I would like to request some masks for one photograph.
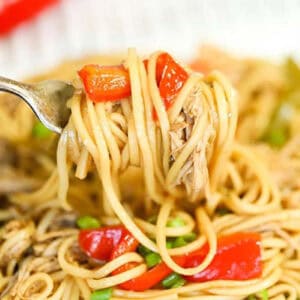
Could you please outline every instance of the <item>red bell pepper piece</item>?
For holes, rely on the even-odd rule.
[[[129,97],[131,94],[129,73],[124,67],[123,65],[113,66],[85,65],[78,73],[84,85],[86,93],[87,93],[90,99],[94,102],[117,101],[123,98]]]
[[[128,231],[122,236],[122,237],[119,243],[118,244],[111,253],[110,260],[112,260],[126,253],[130,252],[134,252],[137,248],[139,244],[139,243],[133,235]]]
[[[128,233],[125,233],[118,245],[116,246],[111,254],[110,260],[112,260],[126,253],[135,251],[138,247],[139,243],[135,238],[130,232],[126,232]],[[132,262],[124,265],[123,265],[112,272],[113,276],[114,275],[124,272],[124,271],[133,267],[137,265],[137,263]]]
[[[187,72],[177,63],[175,61],[168,53],[162,53],[157,60],[157,77],[161,74],[160,78],[159,85],[160,94],[164,102],[166,109],[170,107],[172,101],[181,89],[188,77]]]
[[[168,53],[162,53],[157,57],[156,68],[156,81],[159,88],[160,94],[165,106],[166,110],[168,110],[172,103],[172,101],[177,95],[183,86],[187,79],[188,75],[186,71],[178,64],[175,61]],[[153,119],[157,121],[157,115],[155,109],[153,112]],[[144,62],[147,70],[148,61],[146,59]]]
[[[257,233],[236,233],[231,235],[220,237],[218,243],[217,253],[209,266],[203,271],[192,276],[186,276],[185,279],[192,282],[202,282],[221,279],[226,280],[246,280],[260,277],[262,274],[262,267],[260,247],[260,235]],[[143,291],[151,288],[157,285],[166,277],[173,272],[163,261],[153,268],[134,279],[130,280],[119,285],[121,289],[136,291]],[[207,244],[200,248],[186,255],[173,257],[176,263],[184,267],[196,267],[203,261],[208,252],[208,246]],[[118,269],[118,274],[135,267],[138,263],[130,263]]]
[[[220,237],[218,240],[217,252],[213,260],[207,268],[201,272],[192,276],[185,276],[186,280],[193,282],[202,282],[221,279],[226,280],[246,280],[256,278],[262,275],[262,267],[260,243],[260,235],[257,233],[236,233],[231,235]],[[138,245],[138,241],[133,236],[123,225],[117,225],[95,229],[81,230],[79,236],[79,245],[84,252],[91,257],[102,260],[112,260],[125,253],[135,251]],[[121,289],[137,291],[143,291],[151,288],[160,283],[166,277],[173,272],[163,261],[138,277],[125,282],[119,285]],[[205,258],[209,250],[209,246],[206,243],[203,247],[185,255],[173,257],[174,261],[182,267],[189,268],[198,266]],[[138,263],[132,262],[124,265],[113,272],[113,275],[121,273],[138,265]]]
[[[192,276],[186,276],[186,280],[194,282],[202,282],[214,280],[246,280],[260,277],[262,273],[261,251],[260,244],[260,235],[257,233],[236,233],[231,235],[220,237],[218,240],[217,252],[212,262],[206,269],[199,273]],[[208,252],[208,245],[187,255],[185,267],[195,267],[201,264]]]
[[[144,291],[153,287],[161,282],[162,280],[173,272],[163,261],[141,275],[133,279],[127,281],[119,285],[119,287],[125,290],[140,291]],[[186,263],[186,256],[177,256],[172,258],[176,263],[182,266]],[[122,272],[123,272],[132,268],[137,264],[127,264],[127,268],[122,268]]]
[[[59,1],[57,0],[17,0],[11,1],[5,0],[0,2],[0,34],[6,34],[18,25],[24,21],[29,19],[33,17],[42,10],[46,7]]]
[[[165,66],[166,60],[166,55],[170,57],[171,57],[170,55],[166,53],[162,53],[157,57],[156,66],[156,81],[158,86],[161,80],[163,71],[166,65]],[[143,62],[145,66],[147,73],[148,71],[148,59],[145,59]]]
[[[191,63],[190,66],[193,70],[200,72],[204,74],[208,74],[213,68],[209,62],[204,60],[203,60],[199,59],[201,60],[197,60]]]
[[[123,238],[130,234],[128,230],[124,226],[120,225],[104,227],[97,229],[91,229],[81,230],[79,234],[78,240],[80,248],[89,256],[95,259],[103,260],[107,261],[110,259],[115,248],[119,245]]]
[[[85,65],[78,73],[84,85],[86,92],[91,100],[95,102],[112,101],[116,101],[130,96],[131,94],[129,73],[122,65],[116,66]],[[168,53],[162,53],[157,57],[156,72],[156,79],[162,99],[167,110],[170,106],[172,101],[181,89],[188,77],[187,72],[178,64],[174,60]],[[148,64],[148,60],[143,60],[147,70]]]
[[[141,275],[136,278],[130,280],[123,283],[119,285],[119,287],[126,290],[143,291],[152,287],[156,285],[163,279],[167,276],[173,272],[165,263],[162,262],[157,265]],[[112,260],[125,253],[135,251],[139,243],[132,235],[129,231],[123,235],[121,240],[117,246],[116,246],[111,255],[111,260]],[[112,272],[113,275],[119,274],[135,267],[139,264],[135,262],[130,262],[120,267]],[[186,256],[178,256],[173,258],[177,263],[183,266],[186,260]]]

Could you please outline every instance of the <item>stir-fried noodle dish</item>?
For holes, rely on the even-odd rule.
[[[18,299],[157,300],[181,300],[300,299],[300,68],[291,57],[279,63],[259,59],[234,57],[210,46],[204,46],[194,59],[184,64],[167,52],[157,52],[141,57],[135,49],[129,49],[127,55],[116,57],[92,57],[86,60],[66,63],[50,73],[33,79],[35,81],[53,78],[71,81],[77,90],[67,104],[71,111],[69,121],[60,136],[52,133],[41,124],[26,105],[11,95],[0,94],[0,298],[5,300]]]

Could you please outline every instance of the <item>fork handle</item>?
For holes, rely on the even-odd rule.
[[[0,76],[0,91],[8,92],[20,97],[21,98],[32,108],[33,104],[32,97],[32,89],[31,85],[22,83],[2,76]]]

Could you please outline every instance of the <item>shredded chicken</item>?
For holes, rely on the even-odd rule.
[[[184,184],[190,200],[193,201],[201,197],[201,192],[207,183],[208,181],[208,158],[211,147],[210,148],[215,136],[215,131],[212,124],[206,128],[205,132],[192,153],[187,160],[177,176],[176,185]],[[172,124],[169,134],[171,141],[171,162],[176,160],[182,149],[191,137],[194,127],[202,116],[203,108],[203,97],[200,88],[196,86],[185,103],[182,111],[174,124]],[[215,122],[215,117],[212,111],[210,117],[213,122]]]
[[[57,272],[61,272],[61,267],[58,262],[57,253],[60,246],[66,235],[72,235],[77,232],[75,228],[76,213],[70,212],[66,212],[57,208],[45,209],[36,209],[30,215],[32,220],[22,219],[8,221],[5,226],[1,228],[0,235],[0,270],[5,277],[10,278],[5,287],[0,295],[1,300],[6,294],[14,299],[23,283],[33,274],[39,272],[49,274],[53,274]],[[70,259],[78,261],[87,262],[87,257],[81,251],[78,246],[74,245],[70,254]],[[31,295],[37,293],[44,287],[37,282],[26,291],[26,294]]]
[[[15,259],[20,259],[31,244],[32,242],[34,231],[34,224],[32,221],[14,220],[9,222],[1,229],[0,234],[0,242],[2,245],[0,252],[0,266],[6,266],[10,260]]]

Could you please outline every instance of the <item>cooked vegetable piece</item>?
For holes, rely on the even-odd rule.
[[[137,249],[138,252],[143,256],[145,256],[151,253],[152,253],[152,251],[146,247],[142,245],[139,245]]]
[[[185,237],[178,237],[173,241],[172,248],[174,248],[181,247],[187,245],[187,243],[184,238]]]
[[[197,236],[195,232],[190,232],[192,233],[189,233],[183,236],[183,239],[187,242],[191,242],[195,240]]]
[[[262,273],[262,268],[260,244],[260,235],[256,233],[235,233],[230,235],[225,236],[218,238],[218,246],[217,253],[209,266],[201,272],[192,276],[186,276],[185,280],[193,282],[202,282],[221,279],[228,280],[246,280],[260,277]],[[120,287],[127,290],[142,291],[153,287],[173,272],[163,261],[138,277],[121,284]],[[176,262],[183,267],[196,267],[204,260],[208,252],[208,243],[203,247],[185,255],[173,257]],[[136,266],[138,264],[128,264],[120,268],[119,272],[123,272]],[[184,284],[184,280],[180,280],[170,287],[180,286]]]
[[[173,272],[165,263],[161,261],[159,254],[153,252],[141,245],[127,229],[121,225],[109,226],[96,229],[85,229],[80,231],[79,236],[79,244],[82,250],[88,255],[93,258],[101,260],[112,260],[128,252],[132,252],[138,250],[145,258],[147,264],[150,269],[143,274],[135,278],[121,284],[120,287],[127,290],[142,291],[153,287]],[[192,276],[185,276],[186,281],[199,282],[222,279],[227,280],[243,280],[256,278],[261,276],[262,270],[260,243],[260,235],[256,233],[235,233],[230,235],[224,236],[219,238],[217,252],[211,264],[203,271]],[[204,260],[210,247],[206,243],[203,247],[192,252],[184,255],[172,257],[175,262],[183,267],[196,267]],[[113,276],[135,267],[139,264],[131,262],[124,265],[113,271]],[[166,288],[184,285],[184,280],[178,280],[178,282],[168,284],[169,279],[177,276],[177,273],[162,283]],[[183,242],[186,242],[182,236]]]
[[[181,277],[182,278],[180,278],[170,287],[173,288],[177,288],[182,286],[185,285],[186,281],[185,279]]]
[[[83,216],[77,219],[77,226],[81,229],[86,229],[99,228],[101,225],[100,221],[97,219],[93,217],[89,216]]]
[[[123,65],[113,66],[104,66],[94,65],[85,65],[78,73],[83,83],[86,92],[91,100],[95,102],[118,101],[131,95],[130,80],[128,71],[124,67]]]
[[[170,219],[167,223],[167,227],[174,227],[172,228],[181,227],[185,225],[185,224],[184,220],[179,217],[177,217]]]
[[[191,276],[185,276],[186,280],[194,282],[203,282],[213,280],[246,280],[260,277],[262,273],[261,251],[260,246],[260,235],[256,233],[236,233],[221,237],[218,240],[217,252],[214,258],[208,267],[201,272]],[[201,264],[208,252],[208,246],[207,244],[203,247],[187,255],[186,267],[195,267]]]
[[[137,247],[138,247],[139,243],[133,235],[126,229],[123,234],[121,239],[117,245],[114,248],[111,254],[110,260],[112,260],[126,253],[136,251]]]
[[[121,289],[136,291],[144,291],[149,289],[153,287],[159,283],[170,274],[172,273],[172,271],[165,263],[161,262],[141,275],[135,278],[123,283],[119,285]],[[185,264],[186,258],[183,256],[179,257],[173,257],[173,258],[178,264],[182,266]],[[127,270],[133,267],[128,266]]]
[[[83,83],[86,92],[90,99],[94,102],[117,101],[130,96],[131,94],[130,81],[129,72],[125,69],[123,65],[115,66],[101,66],[92,64],[90,65],[85,65],[78,73]],[[158,56],[156,66],[156,79],[160,94],[165,106],[166,110],[171,106],[173,100],[181,89],[188,77],[187,72],[167,53],[163,53]],[[148,70],[148,60],[144,60],[144,64]],[[155,111],[153,114],[154,119],[158,119]]]
[[[123,237],[130,233],[124,226],[120,225],[116,225],[114,226],[109,226],[96,229],[84,229],[80,231],[78,239],[80,248],[89,256],[95,259],[104,260],[109,260],[113,254],[113,252],[115,249],[119,244]]]
[[[111,298],[112,292],[112,288],[108,288],[104,289],[96,291],[93,292],[90,297],[90,300],[109,300]]]
[[[33,136],[39,138],[43,139],[47,138],[51,135],[51,131],[40,122],[37,122],[34,126],[32,130],[32,132]]]
[[[161,262],[161,258],[160,255],[154,252],[150,253],[145,256],[145,260],[148,267],[151,268],[155,266],[156,265]]]
[[[289,120],[294,109],[289,103],[283,102],[277,107],[277,109],[274,114],[273,118],[270,123],[268,129],[263,138],[263,140],[270,144],[271,146],[276,147],[281,147],[285,144],[289,137],[289,130],[288,126]]]
[[[269,131],[267,136],[265,137],[265,141],[269,143],[271,146],[279,148],[281,147],[287,142],[288,138],[288,131],[286,127],[285,126],[279,127],[281,126],[276,127],[278,128],[274,127]]]
[[[181,286],[182,282],[184,285],[185,280],[183,279],[181,275],[178,274],[173,272],[172,274],[171,274],[162,281],[162,286],[165,288],[172,288]]]
[[[157,68],[159,73],[161,73],[161,77],[159,82],[159,86],[160,94],[165,104],[167,110],[171,104],[171,102],[182,88],[184,84],[188,77],[187,72],[177,63],[175,61],[168,53],[162,53],[157,60]]]
[[[169,249],[173,248],[173,241],[171,240],[167,240],[166,243],[166,248]]]
[[[293,116],[300,108],[300,69],[296,62],[293,59],[289,58],[285,63],[283,67],[285,74],[285,86],[284,90],[280,96],[280,101],[273,114],[272,118],[268,127],[263,137],[263,140],[271,145],[271,146],[279,148],[283,146],[287,142],[291,135],[289,125],[290,121]]]
[[[268,291],[265,289],[260,292],[261,298],[263,300],[268,300],[269,299],[268,295]]]

